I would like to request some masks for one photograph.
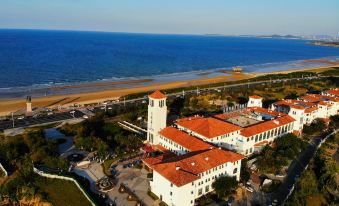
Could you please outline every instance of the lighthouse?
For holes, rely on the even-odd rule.
[[[147,132],[147,139],[150,144],[154,145],[159,143],[159,132],[166,127],[167,120],[167,116],[166,95],[164,94],[160,91],[155,91],[155,92],[149,95],[148,113]]]
[[[29,116],[32,114],[32,105],[31,96],[27,96],[26,99],[26,115]]]

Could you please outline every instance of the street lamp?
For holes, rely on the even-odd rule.
[[[12,111],[11,115],[12,113],[12,123],[13,129],[15,125],[14,118],[14,113]]]

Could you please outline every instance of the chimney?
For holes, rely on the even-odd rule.
[[[192,162],[191,165],[194,166],[195,164],[195,162]]]
[[[279,121],[277,120],[273,120],[274,123],[278,125],[279,125]]]
[[[176,166],[176,170],[180,170],[180,167],[178,166]]]
[[[209,159],[209,157],[205,157],[205,160],[208,161]]]

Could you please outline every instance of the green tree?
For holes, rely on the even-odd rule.
[[[235,178],[235,177],[226,176],[222,176],[218,178],[212,183],[212,187],[215,191],[219,198],[227,197],[231,195],[233,193],[237,186],[237,182]]]

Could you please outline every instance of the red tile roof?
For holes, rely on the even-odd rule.
[[[317,104],[321,105],[326,106],[331,106],[331,104],[323,101],[321,101]]]
[[[212,138],[234,132],[243,128],[240,127],[211,117],[206,118],[198,116],[195,117],[187,118],[177,120],[176,124],[201,135],[208,138]]]
[[[302,101],[298,100],[288,99],[286,100],[281,100],[277,102],[273,103],[275,104],[273,105],[286,106],[297,109],[305,109],[307,108],[316,106],[316,104],[309,102]]]
[[[211,145],[203,141],[184,132],[179,130],[179,129],[172,127],[167,127],[160,131],[160,135],[165,137],[182,146],[190,151],[194,151],[210,149],[208,148],[212,147]]]
[[[151,168],[167,179],[174,184],[179,187],[187,184],[200,178],[198,175],[206,171],[228,162],[234,162],[240,160],[244,158],[242,155],[232,152],[217,148],[196,152],[192,152],[185,155],[180,156],[168,159],[159,163],[152,165]]]
[[[337,97],[328,96],[324,95],[314,94],[310,94],[306,95],[302,97],[299,98],[302,99],[302,100],[314,103],[318,103],[322,101],[326,101],[339,102],[339,98]]]
[[[158,90],[149,95],[150,98],[157,99],[162,99],[167,98],[165,97],[167,96],[160,91]]]
[[[246,128],[242,129],[240,134],[245,137],[249,137],[254,135],[259,134],[266,131],[279,127],[292,122],[296,120],[295,119],[288,115],[286,115],[279,118],[260,123],[256,125],[250,126]]]
[[[274,117],[279,116],[285,116],[286,114],[278,112],[273,110],[269,110],[265,108],[257,107],[249,107],[244,109],[243,109],[239,111],[232,112],[221,114],[215,115],[214,117],[224,120],[225,120],[236,117],[244,115],[245,116],[247,116],[254,112],[262,114],[266,114]]]
[[[147,166],[151,167],[151,166],[162,162],[166,160],[177,156],[173,153],[165,153],[160,155],[159,155],[155,157],[150,156],[145,158],[142,160]]]
[[[339,89],[337,88],[333,89],[331,89],[326,91],[326,93],[334,95],[339,97]]]
[[[317,110],[319,108],[315,107],[313,107],[305,109],[305,113],[310,113]]]
[[[249,96],[249,98],[258,99],[262,99],[262,97],[257,95],[251,95],[253,96]]]

